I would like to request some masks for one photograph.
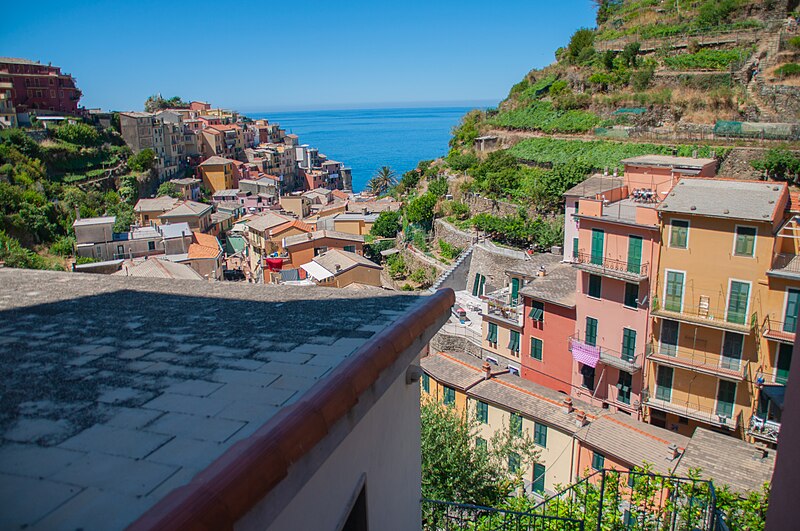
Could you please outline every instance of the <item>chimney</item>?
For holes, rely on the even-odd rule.
[[[768,455],[768,450],[763,447],[757,446],[754,448],[753,459],[756,460],[761,460],[765,459]]]
[[[339,272],[341,269],[341,265],[339,264],[335,264],[335,268],[336,272]]]
[[[567,396],[563,401],[563,405],[565,409],[565,411],[568,415],[574,411],[573,402],[571,398],[572,397]]]
[[[545,266],[543,265],[541,266],[540,266],[538,272],[537,270],[537,275],[538,277],[542,277],[546,276],[547,272]]]
[[[672,444],[667,447],[670,453],[669,461],[670,460],[674,460],[678,458],[681,454],[681,450],[676,444]]]
[[[587,424],[587,420],[586,413],[583,411],[578,411],[577,410],[575,419],[576,425],[579,428],[583,427]]]
[[[488,361],[485,361],[482,366],[484,373],[484,380],[489,380],[491,377],[491,366]]]

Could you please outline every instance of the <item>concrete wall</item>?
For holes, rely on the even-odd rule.
[[[456,291],[465,290],[468,283],[468,275],[470,268],[473,253],[466,249],[450,269],[444,273],[448,275],[438,284],[434,286],[436,289],[445,288],[450,288]]]
[[[359,493],[363,476],[366,492],[368,529],[418,529],[420,525],[421,468],[419,407],[421,387],[417,384],[406,385],[404,371],[341,443],[272,523],[269,527],[260,526],[257,518],[244,518],[235,528],[242,530],[267,529],[277,531],[293,529],[307,529],[332,530],[339,529],[346,519],[351,505]]]

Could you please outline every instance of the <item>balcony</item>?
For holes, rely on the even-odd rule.
[[[718,354],[677,347],[670,347],[666,348],[654,342],[648,350],[648,359],[659,364],[675,368],[689,370],[708,375],[733,381],[742,381],[748,374],[749,360],[744,360],[724,357]]]
[[[510,302],[510,293],[508,288],[504,288],[482,298],[484,303],[483,314],[491,319],[496,320],[521,328],[523,325],[523,306],[521,302],[515,303]]]
[[[607,365],[632,374],[642,369],[642,365],[643,354],[639,353],[631,357],[618,351],[600,345],[593,347],[599,350],[599,361]],[[591,348],[592,346],[580,340],[577,334],[569,338],[569,343],[568,350],[573,353],[573,346],[578,345],[585,348]]]
[[[777,443],[781,425],[780,422],[764,419],[754,414],[751,417],[748,426],[747,433],[753,437],[759,439],[772,443]]]
[[[793,254],[776,254],[773,258],[772,268],[767,271],[768,276],[772,276],[784,278],[796,279],[800,279],[800,256]]]
[[[653,303],[651,312],[653,316],[701,326],[740,333],[748,335],[751,331],[757,318],[757,314],[753,314],[749,323],[746,316],[726,316],[731,319],[726,319],[725,311],[711,308],[706,297],[701,297],[701,304],[697,306],[677,303],[661,305],[658,297],[653,297]]]
[[[607,258],[592,257],[590,253],[577,253],[574,258],[575,262],[575,267],[580,270],[590,273],[628,282],[638,283],[647,280],[649,267],[649,263],[635,264],[630,264],[624,261]]]
[[[762,335],[770,340],[789,344],[793,344],[795,342],[796,332],[796,323],[789,323],[777,321],[769,318],[769,315],[765,320],[762,329]]]
[[[734,418],[730,418],[718,415],[713,409],[705,407],[695,403],[690,403],[673,399],[669,401],[652,397],[648,397],[646,403],[648,407],[709,424],[715,426],[735,430],[739,424],[738,415],[734,414]],[[713,402],[713,397],[708,399]]]

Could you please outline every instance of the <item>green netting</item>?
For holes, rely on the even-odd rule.
[[[605,138],[629,138],[629,129],[625,128],[605,128],[602,127],[594,129],[594,136]]]
[[[800,126],[795,124],[783,123],[770,123],[727,121],[717,121],[714,128],[714,135],[721,136],[755,138],[780,139],[791,140],[800,139]]]
[[[637,108],[621,108],[616,110],[612,114],[616,115],[627,114],[636,114],[638,115],[646,113],[647,109],[645,108],[639,107]]]

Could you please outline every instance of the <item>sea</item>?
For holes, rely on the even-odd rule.
[[[452,128],[457,125],[462,116],[475,107],[420,107],[414,108],[346,109],[287,112],[246,113],[253,119],[267,119],[271,122],[277,122],[289,133],[297,134],[301,143],[317,148],[330,159],[339,161],[352,168],[354,192],[362,191],[368,181],[381,166],[388,166],[393,169],[399,179],[403,173],[416,167],[419,160],[432,159],[446,155]]]

